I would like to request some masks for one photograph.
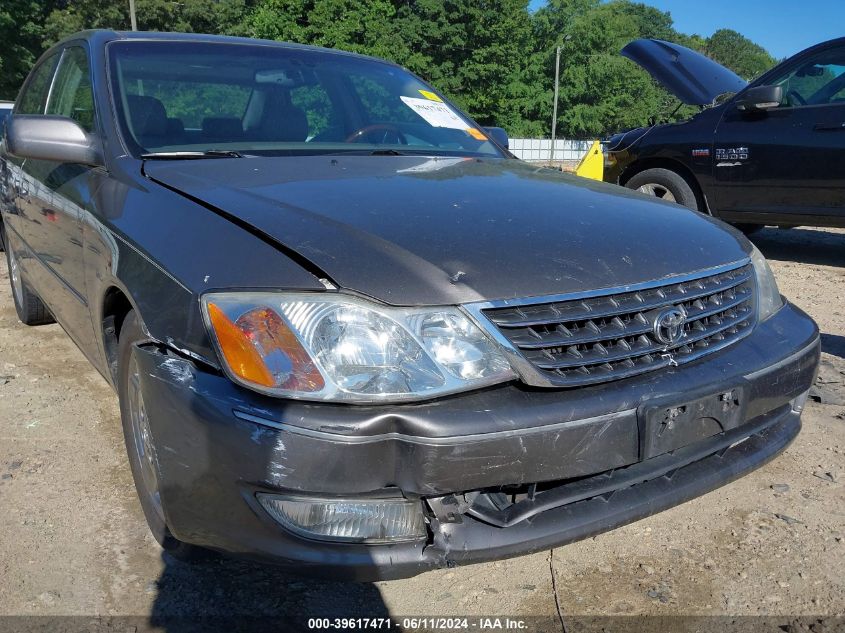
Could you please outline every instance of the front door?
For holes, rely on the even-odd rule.
[[[845,171],[842,167],[845,154],[845,49],[841,47],[811,54],[798,59],[778,76],[767,79],[766,84],[782,85],[784,97],[780,106],[764,111],[744,112],[729,104],[716,130],[713,157],[715,207],[720,217],[736,222],[761,223],[823,224],[845,222]]]
[[[21,193],[18,207],[22,237],[31,253],[27,273],[32,279],[35,289],[62,325],[85,352],[92,346],[93,334],[87,300],[83,262],[82,218],[91,200],[90,184],[94,181],[91,167],[75,164],[44,160],[28,159],[21,164]],[[70,45],[63,51],[49,89],[45,107],[41,114],[72,118],[89,133],[95,130],[92,90],[87,50],[81,46]]]

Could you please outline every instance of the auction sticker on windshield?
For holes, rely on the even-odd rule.
[[[410,108],[430,124],[434,127],[457,129],[465,130],[468,126],[466,122],[459,117],[449,106],[444,103],[425,99],[401,96],[401,100]]]

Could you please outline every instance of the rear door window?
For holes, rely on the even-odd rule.
[[[47,101],[56,65],[61,53],[56,52],[41,62],[32,72],[20,95],[15,108],[15,114],[31,115],[44,114]]]

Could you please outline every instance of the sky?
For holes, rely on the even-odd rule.
[[[708,36],[720,28],[730,28],[739,32],[765,48],[777,59],[790,56],[814,44],[837,37],[845,37],[845,0],[638,0],[672,14],[676,30],[681,32]],[[543,5],[545,0],[531,0],[531,7],[536,8]]]

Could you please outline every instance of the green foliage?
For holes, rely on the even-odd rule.
[[[775,65],[776,60],[764,49],[739,33],[730,29],[719,29],[707,41],[704,53],[716,61],[729,68],[745,79],[750,81]]]
[[[398,41],[402,42],[399,61],[434,84],[485,125],[500,124],[519,133],[522,122],[531,117],[531,96],[539,79],[531,53],[531,19],[527,9],[527,0],[488,0],[477,2],[461,0],[411,0],[401,7],[398,18]]]
[[[45,19],[53,7],[54,2],[42,2],[38,0],[3,0],[0,4],[0,99],[7,100],[14,99],[20,86],[34,63],[43,50],[43,43],[46,37],[43,25]]]
[[[557,131],[559,136],[594,137],[620,129],[646,124],[652,116],[666,115],[677,102],[636,65],[620,56],[618,51],[633,38],[648,37],[674,41],[703,52],[749,79],[775,64],[768,52],[733,30],[721,29],[708,38],[676,32],[670,14],[632,0],[550,0],[540,9],[531,13],[527,0],[178,0],[136,0],[137,23],[142,30],[219,33],[288,41],[338,48],[391,59],[425,78],[484,125],[502,125],[514,136],[549,136],[552,111],[555,48],[561,46],[561,76]],[[12,98],[30,66],[46,46],[71,33],[86,28],[129,29],[128,0],[4,0],[0,8],[0,98]],[[326,96],[305,92],[297,98],[317,102]],[[685,107],[675,117],[688,115],[692,110]],[[329,120],[310,122],[322,129]]]

